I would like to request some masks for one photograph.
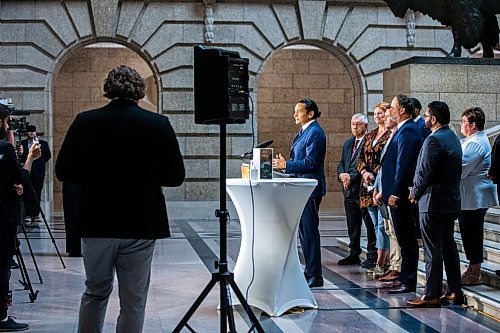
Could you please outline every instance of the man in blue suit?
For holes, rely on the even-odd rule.
[[[454,221],[458,216],[461,209],[460,200],[460,182],[462,170],[462,151],[459,139],[448,126],[450,119],[450,112],[446,103],[438,101],[430,102],[424,115],[426,127],[431,129],[432,133],[424,142],[418,158],[412,189],[410,191],[410,200],[414,203],[418,202],[419,209],[420,227],[422,231],[424,252],[426,265],[426,282],[424,294],[421,298],[407,301],[408,305],[414,307],[427,307],[440,306],[441,298],[461,303],[462,299],[459,257],[454,237]],[[448,291],[445,295],[441,296],[443,280],[443,260],[446,271]]]
[[[299,237],[306,264],[304,274],[310,288],[323,286],[320,243],[319,224],[319,207],[323,197],[326,193],[326,184],[324,168],[324,163],[326,152],[326,136],[323,130],[318,123],[317,119],[321,114],[315,102],[310,99],[303,99],[296,104],[294,113],[295,123],[302,128],[293,141],[291,149],[290,159],[286,160],[280,153],[273,162],[274,168],[296,177],[318,179],[318,184],[310,196],[303,211],[300,222],[299,229]]]
[[[421,136],[416,125],[412,120],[413,106],[407,96],[399,95],[391,101],[390,113],[397,126],[392,139],[382,160],[382,200],[390,208],[397,239],[401,249],[402,262],[399,280],[400,284],[389,290],[390,294],[415,292],[417,281],[418,253],[415,226],[411,219],[412,205],[408,199],[409,189],[412,185],[416,162],[421,146]]]

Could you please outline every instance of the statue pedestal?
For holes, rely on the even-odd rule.
[[[493,126],[500,123],[500,60],[490,59],[463,58],[427,57],[413,57],[393,64],[390,69],[384,71],[383,80],[383,88],[384,100],[390,102],[395,95],[404,94],[419,99],[424,109],[429,102],[436,100],[444,101],[449,105],[451,113],[451,121],[454,128],[460,133],[460,115],[466,108],[478,106],[484,109],[486,116],[486,128]]]

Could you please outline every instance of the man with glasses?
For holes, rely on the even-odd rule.
[[[418,203],[420,228],[422,231],[426,273],[426,283],[423,297],[407,301],[407,305],[414,307],[431,307],[440,306],[442,300],[456,301],[460,304],[463,298],[461,290],[459,257],[454,237],[454,222],[460,211],[460,181],[462,170],[462,152],[459,139],[448,126],[450,119],[450,113],[447,103],[435,101],[429,104],[424,115],[426,128],[430,129],[432,133],[424,142],[418,158],[413,184],[409,198],[412,203]],[[447,281],[447,293],[442,296],[443,272],[443,260],[446,271]]]
[[[350,254],[345,258],[339,260],[338,265],[356,265],[360,263],[359,255],[361,254],[361,249],[360,244],[362,220],[364,220],[365,226],[367,230],[368,246],[367,260],[360,265],[364,268],[369,269],[374,268],[377,259],[376,238],[374,226],[368,212],[368,208],[360,208],[360,197],[359,195],[362,177],[357,168],[359,153],[364,144],[364,137],[368,128],[368,121],[367,116],[361,113],[356,113],[351,120],[351,129],[353,136],[345,141],[343,148],[342,156],[337,169],[338,177],[338,181],[342,183],[342,189],[344,197],[344,205],[346,214],[348,233],[350,240]]]

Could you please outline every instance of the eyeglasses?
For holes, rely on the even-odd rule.
[[[426,113],[424,113],[423,117],[426,118],[428,118],[432,116]]]
[[[351,126],[356,127],[361,127],[365,125],[364,123],[351,123]]]
[[[467,120],[463,120],[463,118],[460,122],[461,124],[466,123],[471,123]]]

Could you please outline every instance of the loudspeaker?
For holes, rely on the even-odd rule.
[[[241,124],[245,123],[249,116],[248,87],[249,76],[248,73],[248,59],[241,58],[238,52],[231,51],[198,45],[194,47],[194,86],[195,124],[222,124],[220,123],[232,124],[236,123]]]

